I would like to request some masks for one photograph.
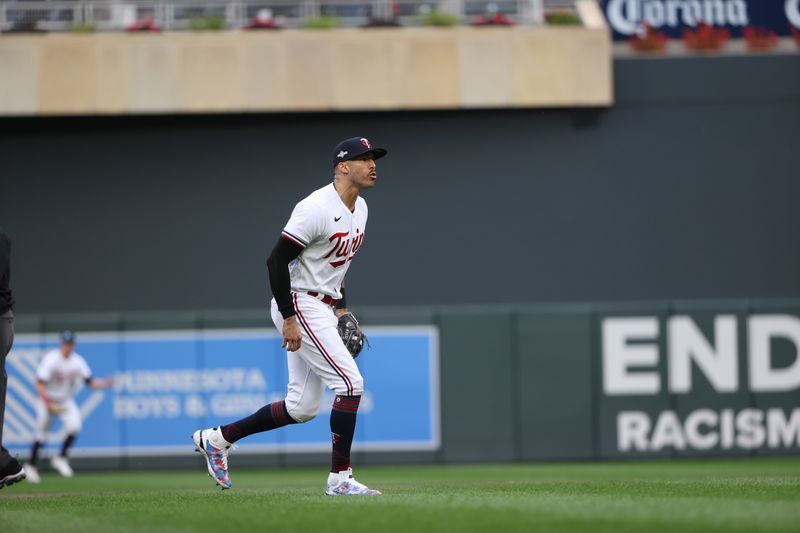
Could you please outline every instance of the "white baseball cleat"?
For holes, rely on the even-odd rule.
[[[51,466],[61,475],[68,478],[73,477],[74,473],[66,457],[58,455],[51,458]]]
[[[224,489],[231,488],[232,484],[228,470],[228,455],[230,450],[233,445],[225,440],[222,435],[220,427],[194,431],[193,438],[196,451],[203,454],[206,460],[208,472],[209,476],[219,485]]]
[[[382,495],[381,491],[371,489],[355,480],[352,472],[352,468],[348,468],[347,470],[336,473],[329,473],[325,494],[335,496],[379,495]]]
[[[26,476],[27,481],[34,484],[37,484],[41,482],[41,479],[37,467],[31,464],[26,463],[23,466]]]

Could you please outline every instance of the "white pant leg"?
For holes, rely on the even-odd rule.
[[[37,400],[36,411],[36,429],[35,440],[41,442],[45,442],[47,433],[50,429],[53,420],[56,416],[60,417],[64,425],[67,435],[77,435],[82,429],[82,418],[78,407],[74,399],[70,399],[55,404],[60,411],[54,414],[49,411],[42,400]]]
[[[312,370],[303,359],[293,352],[287,352],[287,358],[289,379],[285,401],[287,411],[294,421],[300,423],[307,422],[315,417],[319,411],[319,404],[324,392],[325,384]]]
[[[292,368],[291,356],[299,357],[322,383],[339,395],[362,395],[364,387],[363,379],[355,362],[338,335],[337,326],[338,321],[334,313],[333,308],[317,299],[304,294],[293,293],[294,303],[302,334],[301,347],[297,352],[287,352]],[[274,323],[281,333],[284,321],[273,300],[271,309]]]
[[[73,398],[63,403],[64,408],[65,408],[61,416],[67,435],[77,435],[82,429],[82,418],[77,404]]]
[[[52,423],[53,417],[42,399],[38,399],[35,407],[36,415],[35,441],[40,442],[45,442],[47,433]]]
[[[288,379],[287,392],[285,399],[286,410],[294,421],[301,423],[307,422],[315,417],[319,410],[319,404],[324,392],[324,382],[316,375],[303,358],[299,357],[296,352],[287,352]],[[283,322],[282,316],[278,310],[276,303],[272,300],[271,313],[274,323],[280,332],[282,332]]]

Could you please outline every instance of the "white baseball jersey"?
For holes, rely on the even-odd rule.
[[[333,183],[317,190],[296,205],[288,222],[282,232],[282,236],[301,246],[303,250],[299,257],[289,264],[291,287],[294,292],[313,291],[328,295],[335,299],[341,298],[340,289],[351,260],[363,244],[368,213],[366,202],[361,196],[357,198],[354,212],[350,211],[340,198]]]
[[[37,369],[36,377],[45,383],[45,389],[48,400],[58,403],[71,399],[81,388],[86,379],[91,378],[91,369],[83,357],[74,352],[66,359],[58,348],[47,353],[43,358]]]

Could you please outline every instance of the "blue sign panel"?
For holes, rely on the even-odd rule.
[[[94,457],[124,455],[181,454],[192,450],[191,434],[197,429],[228,423],[253,413],[266,404],[284,399],[288,377],[286,354],[273,330],[203,330],[191,331],[100,333],[80,333],[76,350],[87,360],[95,377],[114,376],[114,387],[106,390],[81,389],[76,398],[84,420],[83,429],[72,453],[77,456]],[[372,347],[356,359],[365,381],[353,450],[434,450],[440,446],[439,411],[438,336],[435,327],[404,327],[366,328]],[[43,353],[58,346],[55,336],[18,335],[6,363],[9,380],[3,444],[13,452],[26,456],[35,431],[35,371]],[[238,443],[240,453],[324,451],[330,449],[329,414],[334,395],[330,391],[321,404],[319,416],[310,422],[251,436]],[[64,429],[58,421],[48,435],[47,444],[54,447],[64,439]]]
[[[800,30],[800,0],[602,0],[603,8],[615,39],[624,40],[644,31],[645,26],[649,26],[671,37],[679,38],[685,29],[694,29],[701,24],[728,28],[734,37],[739,36],[745,27],[752,26],[766,29],[780,35],[790,35],[792,27]]]

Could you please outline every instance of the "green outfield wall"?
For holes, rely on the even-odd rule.
[[[441,449],[427,452],[362,452],[357,459],[360,463],[420,462],[424,463],[489,462],[662,457],[800,455],[800,300],[707,301],[396,308],[366,308],[357,310],[365,326],[434,325],[439,329],[441,396]],[[121,331],[271,327],[264,310],[245,311],[130,314],[19,316],[17,333],[54,332],[67,327],[82,331]],[[239,464],[270,466],[325,463],[325,454],[272,454],[266,457],[238,457]],[[128,467],[188,464],[193,460],[148,458],[146,463],[130,457],[123,461],[92,460],[89,464]]]

